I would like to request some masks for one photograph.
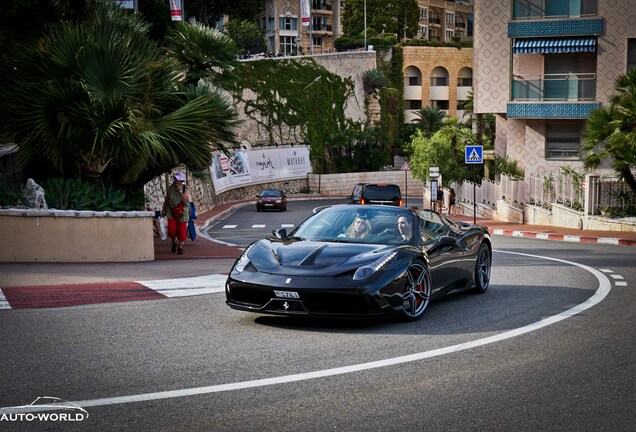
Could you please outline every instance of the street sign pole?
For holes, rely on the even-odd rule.
[[[408,208],[408,171],[405,170],[405,207]]]
[[[475,164],[483,164],[483,146],[479,145],[474,146],[470,145],[465,147],[465,164],[472,164],[473,174],[473,221],[476,225],[476,170]]]

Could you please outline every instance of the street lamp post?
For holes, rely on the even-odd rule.
[[[364,0],[364,44],[365,52],[367,49],[367,21],[366,4],[366,0]]]

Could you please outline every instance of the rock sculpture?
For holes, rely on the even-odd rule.
[[[45,190],[32,179],[30,178],[26,181],[26,185],[22,192],[24,204],[29,208],[40,209],[49,209],[45,199]]]

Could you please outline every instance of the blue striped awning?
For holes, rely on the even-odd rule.
[[[531,38],[515,39],[513,45],[513,53],[517,54],[532,53],[544,54],[553,53],[563,53],[594,52],[596,49],[596,37],[560,37],[558,38]]]

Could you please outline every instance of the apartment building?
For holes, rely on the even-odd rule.
[[[409,123],[418,119],[416,112],[425,106],[435,106],[441,109],[450,117],[456,117],[461,121],[466,121],[464,106],[469,97],[473,84],[473,68],[472,49],[468,48],[417,46],[404,46],[403,51],[404,102],[404,122]]]
[[[334,40],[341,35],[341,28],[342,6],[340,0],[309,0],[310,6],[310,17],[309,21],[312,25],[302,26],[301,1],[297,0],[265,0],[265,6],[257,18],[257,24],[267,31],[265,35],[268,52],[278,55],[317,54],[334,52]]]
[[[614,85],[616,78],[636,65],[636,0],[475,0],[474,65],[475,71],[475,113],[496,113],[497,125],[496,154],[517,160],[527,173],[545,174],[565,165],[582,170],[582,146],[585,123],[591,111],[608,103],[615,90]]]
[[[456,38],[463,40],[469,40],[472,36],[472,0],[461,1],[425,0],[418,0],[419,16],[419,21],[418,38],[433,41],[451,42]]]

